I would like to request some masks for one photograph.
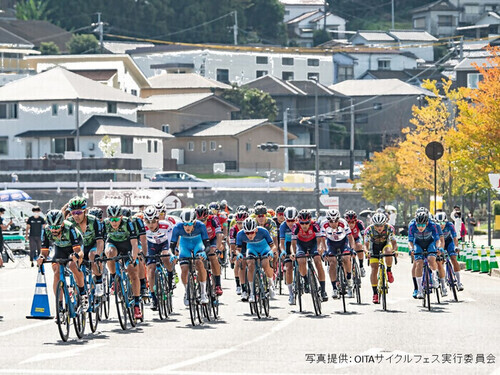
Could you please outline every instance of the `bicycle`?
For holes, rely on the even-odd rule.
[[[192,325],[196,327],[196,321],[197,319],[200,325],[202,322],[200,310],[201,291],[200,286],[193,263],[197,257],[190,257],[181,259],[188,262],[188,281],[186,290],[187,296],[189,303],[190,316]]]
[[[258,318],[261,319],[263,315],[262,312],[266,315],[264,316],[269,317],[270,310],[269,301],[269,286],[268,282],[267,277],[262,267],[262,259],[266,259],[267,255],[263,256],[259,254],[258,256],[254,257],[255,261],[255,266],[253,282],[253,288],[254,292],[255,302],[253,302],[253,308],[256,313]]]
[[[304,292],[304,281],[300,274],[297,260],[294,261],[293,282],[293,289],[294,295],[299,304],[299,311],[302,312],[302,295]]]
[[[321,301],[322,303],[321,289],[319,286],[319,279],[316,270],[314,266],[314,259],[312,255],[308,253],[307,260],[307,272],[309,284],[310,288],[309,288],[316,316],[321,315]]]
[[[356,297],[357,304],[361,304],[361,295],[360,291],[361,287],[361,272],[359,267],[358,260],[357,256],[353,256],[352,261],[352,267],[353,289],[354,293]],[[356,254],[361,252],[365,252],[362,250],[356,250]]]
[[[105,319],[109,319],[110,307],[110,300],[111,302],[110,293],[110,278],[109,271],[106,266],[104,258],[99,258],[97,262],[99,267],[99,263],[102,263],[102,282],[104,294],[101,298],[101,302],[100,307],[101,311],[99,313],[99,320],[102,321],[103,315]]]
[[[101,301],[99,299],[95,294],[96,284],[90,268],[92,263],[89,261],[83,260],[80,268],[83,273],[85,282],[84,285],[85,290],[88,295],[89,309],[87,310],[89,323],[92,333],[96,332],[99,320],[100,308]]]
[[[202,304],[202,309],[205,316],[209,322],[212,316],[216,320],[218,319],[219,299],[215,291],[215,278],[211,270],[211,265],[208,260],[204,260],[204,265],[206,272],[207,276],[206,285],[209,302],[208,304]]]
[[[342,253],[338,251],[336,255],[337,261],[337,278],[336,282],[337,284],[337,288],[342,299],[344,313],[347,312],[346,307],[346,303],[345,296],[347,288],[347,279],[346,274],[344,270],[342,256],[350,256],[353,254],[350,252]]]
[[[135,299],[133,295],[131,283],[127,273],[126,272],[127,267],[131,264],[131,257],[128,253],[127,255],[119,255],[105,260],[116,261],[116,272],[114,280],[114,290],[116,307],[120,325],[123,330],[127,330],[127,314],[131,325],[133,328],[138,324],[134,314]],[[142,300],[141,298],[140,306],[143,317],[140,321],[144,320],[144,309]]]
[[[432,292],[432,271],[428,263],[427,254],[428,256],[427,250],[424,250],[423,253],[424,260],[422,280],[422,289],[424,294],[422,304],[423,302],[423,307],[427,307],[429,312],[431,310],[430,295]],[[438,288],[436,288],[436,292],[438,301],[439,304],[439,295]]]
[[[278,285],[279,295],[282,295],[282,286],[284,274],[284,263],[280,255],[278,258],[277,266],[275,270],[274,275],[275,285]]]
[[[377,255],[370,255],[370,257],[378,259],[378,263],[377,286],[379,301],[382,301],[382,307],[384,311],[387,311],[387,297],[389,285],[386,267],[385,263],[384,258],[389,257],[394,257],[395,261],[395,264],[397,264],[397,257],[393,254],[379,254]]]
[[[80,292],[73,274],[66,266],[72,259],[53,259],[47,263],[57,263],[59,266],[59,280],[56,291],[56,320],[61,338],[65,342],[68,340],[70,327],[70,319],[73,319],[73,324],[77,338],[82,338],[84,333],[86,323],[85,312],[82,308]],[[44,267],[42,263],[40,271],[44,275]]]
[[[161,259],[170,256],[169,254],[159,254],[151,256],[146,256],[142,255],[145,260],[150,259],[156,259],[155,267],[155,284],[153,287],[157,299],[159,316],[161,320],[167,319],[169,314],[173,312],[172,301],[172,293],[169,286],[167,273]]]
[[[446,280],[449,287],[453,294],[454,298],[455,301],[458,302],[458,296],[457,283],[458,283],[454,269],[447,251],[445,249],[444,251],[445,255],[444,255],[446,274]]]

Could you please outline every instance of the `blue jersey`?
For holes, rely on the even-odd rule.
[[[285,241],[285,243],[291,243],[292,239],[292,230],[287,224],[285,220],[280,226],[279,231],[279,235],[280,239],[284,239]]]
[[[257,232],[254,238],[255,239],[250,240],[247,236],[243,230],[240,230],[237,235],[236,240],[236,246],[238,247],[242,247],[243,243],[249,244],[254,243],[260,243],[264,241],[268,243],[270,246],[274,244],[269,232],[269,231],[262,227],[257,227]]]
[[[448,222],[450,221],[446,222],[444,229],[442,229],[444,239],[447,241],[449,241],[457,237],[457,236],[454,225],[450,222]]]
[[[415,224],[415,219],[412,219],[409,224],[408,228],[408,238],[409,242],[413,242],[414,241],[409,238],[413,238],[416,230],[418,232],[417,228]],[[440,225],[433,221],[434,220],[429,219],[428,223],[430,224],[428,225],[434,226],[440,237],[443,236],[443,232]]]
[[[438,225],[431,221],[428,222],[426,227],[425,227],[424,231],[420,232],[417,228],[417,226],[414,220],[410,223],[409,230],[408,241],[414,243],[414,244],[422,242],[434,242],[439,240],[441,236],[438,230]]]
[[[191,237],[195,237],[199,236],[202,241],[208,240],[208,235],[207,230],[205,225],[199,221],[195,221],[193,232],[189,233],[189,234],[185,231],[183,223],[176,224],[173,230],[171,241],[171,243],[177,243],[180,237],[182,238]]]

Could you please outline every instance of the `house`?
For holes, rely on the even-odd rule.
[[[313,47],[313,35],[315,31],[325,28],[333,38],[343,38],[346,24],[346,20],[341,17],[328,12],[325,14],[323,9],[317,9],[312,11],[302,14],[286,22],[288,30],[289,39],[296,41],[299,46],[306,47]]]
[[[386,46],[394,46],[396,41],[394,37],[384,31],[379,31],[371,30],[369,31],[359,31],[354,35],[350,39],[351,44],[355,46],[359,45],[370,46],[372,47],[375,46],[381,47]]]
[[[447,79],[448,78],[439,71],[440,70],[434,69],[407,69],[398,71],[376,70],[368,71],[358,79],[398,79],[416,86],[421,86],[424,80],[435,80],[438,84],[442,82],[443,79]]]
[[[303,14],[325,8],[325,4],[324,0],[278,0],[283,5],[284,9],[284,22],[286,23],[290,20],[299,16]]]
[[[162,163],[148,155],[149,140],[154,153],[154,142],[157,141],[158,153],[163,156],[162,141],[170,135],[154,129],[146,129],[136,122],[138,105],[146,104],[145,100],[86,78],[60,67],[55,67],[38,74],[12,82],[0,88],[0,158],[7,159],[39,158],[45,154],[62,153],[69,151],[81,150],[83,157],[95,157],[99,155],[98,142],[105,135],[113,136],[117,149],[130,158],[142,159],[144,168],[152,168],[161,169]],[[79,146],[73,131],[84,126]]]
[[[495,12],[491,11],[484,14],[474,25],[458,27],[457,30],[457,34],[462,35],[466,38],[473,39],[488,38],[500,35],[500,12]]]
[[[264,119],[253,119],[251,120],[232,120],[204,123],[200,124],[182,132],[174,134],[175,138],[170,141],[173,148],[180,157],[178,163],[180,168],[188,171],[210,173],[213,169],[213,163],[225,163],[227,170],[251,173],[258,171],[267,171],[271,169],[284,170],[284,152],[266,152],[259,149],[258,145],[263,143],[270,142],[282,143],[284,136],[283,130]],[[294,140],[295,136],[289,133],[288,138]]]
[[[486,65],[487,67],[491,67],[491,63],[485,55],[481,57],[468,57],[462,60],[454,69],[456,73],[456,87],[465,87],[474,89],[478,87],[478,82],[482,81],[482,76],[476,68],[476,64],[478,66]]]
[[[50,55],[30,56],[25,59],[25,68],[35,71],[39,73],[56,66],[60,66],[66,69],[78,74],[135,96],[141,96],[141,89],[147,89],[150,85],[148,80],[129,55],[125,54],[82,54],[80,55]]]
[[[489,12],[494,12],[500,10],[500,5],[497,1],[487,0],[476,0],[468,2],[461,0],[449,0],[452,4],[461,10],[459,21],[459,25],[464,25],[468,24],[471,25],[476,23],[482,17]]]
[[[342,104],[342,108],[349,108],[350,104],[354,104],[354,111],[356,139],[356,149],[365,150],[367,155],[375,151],[379,151],[391,143],[391,141],[401,136],[401,130],[411,125],[410,120],[412,116],[412,107],[423,103],[422,99],[426,96],[436,96],[431,92],[397,79],[380,79],[378,80],[352,80],[344,81],[329,87],[345,96],[346,100]],[[350,111],[344,111],[346,125],[350,123],[351,115]]]
[[[448,0],[439,0],[434,2],[417,8],[412,10],[412,18],[413,28],[419,30],[424,30],[437,37],[455,36],[456,29],[459,25],[459,21],[461,14],[461,9],[450,1]]]
[[[223,90],[232,89],[230,85],[193,73],[167,73],[169,72],[156,75],[148,78],[150,87],[144,88],[141,92],[141,96],[145,98],[154,95],[180,94],[199,93],[213,93],[220,94]]]
[[[231,120],[231,113],[240,110],[238,108],[214,94],[209,92],[154,95],[147,98],[148,104],[138,109],[138,115],[139,121],[149,127],[157,129],[167,133],[172,134],[184,131],[203,122],[209,122],[227,120]]]

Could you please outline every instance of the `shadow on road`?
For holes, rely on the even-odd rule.
[[[378,309],[373,311],[376,311],[374,312],[389,313],[398,313],[405,314],[409,313],[407,311],[403,311],[399,310],[389,309],[384,311],[383,309]]]
[[[346,311],[348,312],[340,311],[335,311],[332,313],[339,315],[361,315],[363,314],[356,311]]]

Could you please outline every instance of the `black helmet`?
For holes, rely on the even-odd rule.
[[[97,207],[93,207],[89,210],[89,214],[94,216],[100,220],[102,220],[103,216],[103,212],[101,208]]]
[[[242,211],[244,211],[248,213],[249,211],[248,207],[245,205],[239,205],[236,210],[237,212]]]
[[[244,211],[240,211],[236,213],[235,218],[236,221],[244,221],[247,217],[248,219],[248,212]]]
[[[132,215],[131,209],[129,208],[122,208],[122,215],[126,217],[131,217]]]
[[[357,218],[356,212],[352,210],[349,210],[344,213],[344,218],[349,221],[350,220],[356,220]]]
[[[204,219],[207,217],[208,217],[208,210],[206,206],[201,204],[195,208],[197,219],[203,220]]]
[[[267,213],[267,207],[263,205],[258,205],[260,206],[255,207],[255,214],[258,215],[266,215]]]
[[[423,211],[416,214],[415,220],[417,224],[427,224],[429,220],[429,215],[427,212]]]
[[[312,216],[310,212],[308,210],[304,209],[300,210],[298,216],[299,221],[310,221]]]
[[[211,211],[214,210],[215,210],[219,211],[220,209],[220,204],[217,202],[211,202],[208,207]]]
[[[286,209],[287,208],[283,205],[281,205],[277,207],[275,211],[277,215],[279,213],[284,213]]]
[[[111,205],[107,207],[107,216],[110,217],[117,217],[122,215],[122,209],[120,205]]]

